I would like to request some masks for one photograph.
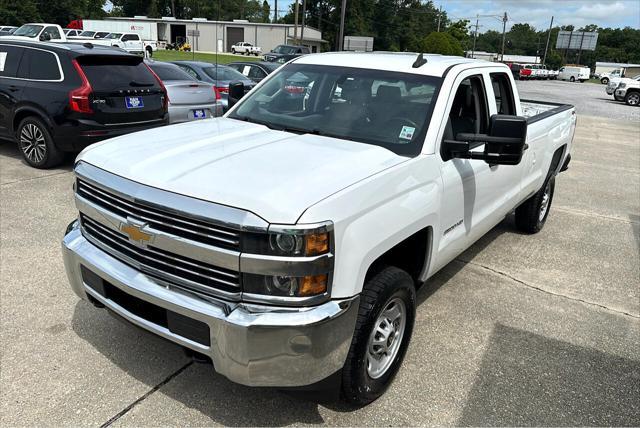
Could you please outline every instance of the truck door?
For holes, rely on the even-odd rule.
[[[520,180],[518,167],[499,165],[489,165],[484,160],[454,159],[445,160],[440,149],[443,189],[439,247],[437,264],[439,268],[449,262],[504,218],[509,211],[506,193],[510,195],[519,190]],[[496,105],[488,73],[480,73],[476,70],[467,70],[459,75],[454,82],[455,91],[450,96],[448,102],[448,114],[442,140],[454,140],[458,133],[487,133],[490,115],[496,113]]]
[[[7,137],[12,137],[12,130],[13,112],[17,104],[20,100],[24,87],[25,81],[21,79],[16,79],[18,69],[23,55],[24,50],[21,46],[4,45],[0,45],[0,136]]]

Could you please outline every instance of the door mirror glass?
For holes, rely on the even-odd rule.
[[[516,165],[520,163],[524,152],[528,147],[526,143],[527,127],[526,117],[507,115],[493,115],[490,119],[488,134],[458,133],[454,141],[444,140],[445,150],[451,158],[473,159],[482,160],[491,165]]]

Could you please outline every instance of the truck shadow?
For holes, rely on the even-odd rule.
[[[352,412],[359,408],[334,400],[325,402],[317,397],[312,398],[293,392],[284,392],[269,388],[253,388],[235,384],[215,372],[210,364],[192,364],[179,375],[161,387],[158,392],[165,396],[201,413],[215,423],[230,426],[271,426],[295,424],[324,424],[325,420],[319,411],[321,405],[335,412]],[[79,301],[75,307],[72,323],[72,328],[79,336],[131,377],[153,388],[189,361],[178,346],[108,315],[106,310],[96,308],[84,301]],[[508,219],[498,225],[455,260],[431,278],[417,293],[418,307],[441,287],[449,282],[462,268],[495,239],[505,232],[514,232],[513,222]],[[186,422],[180,418],[173,421],[162,421],[166,424],[182,425]],[[158,370],[149,369],[155,360]],[[114,408],[114,414],[121,410]]]

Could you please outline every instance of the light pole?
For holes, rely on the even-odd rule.
[[[341,51],[343,50],[344,32],[345,17],[346,9],[346,0],[342,0],[341,13],[340,29],[339,33],[339,37],[338,50]]]
[[[543,58],[542,65],[544,66],[546,62],[546,58],[549,44],[550,41],[550,37],[553,24],[554,17],[552,15],[551,20],[549,30]]]

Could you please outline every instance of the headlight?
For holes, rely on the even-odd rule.
[[[242,251],[245,255],[241,259],[243,299],[247,301],[270,301],[274,298],[280,302],[291,301],[283,298],[307,298],[311,297],[326,298],[330,288],[333,266],[333,224],[329,222],[310,225],[271,225],[266,233],[250,232],[243,234]]]

